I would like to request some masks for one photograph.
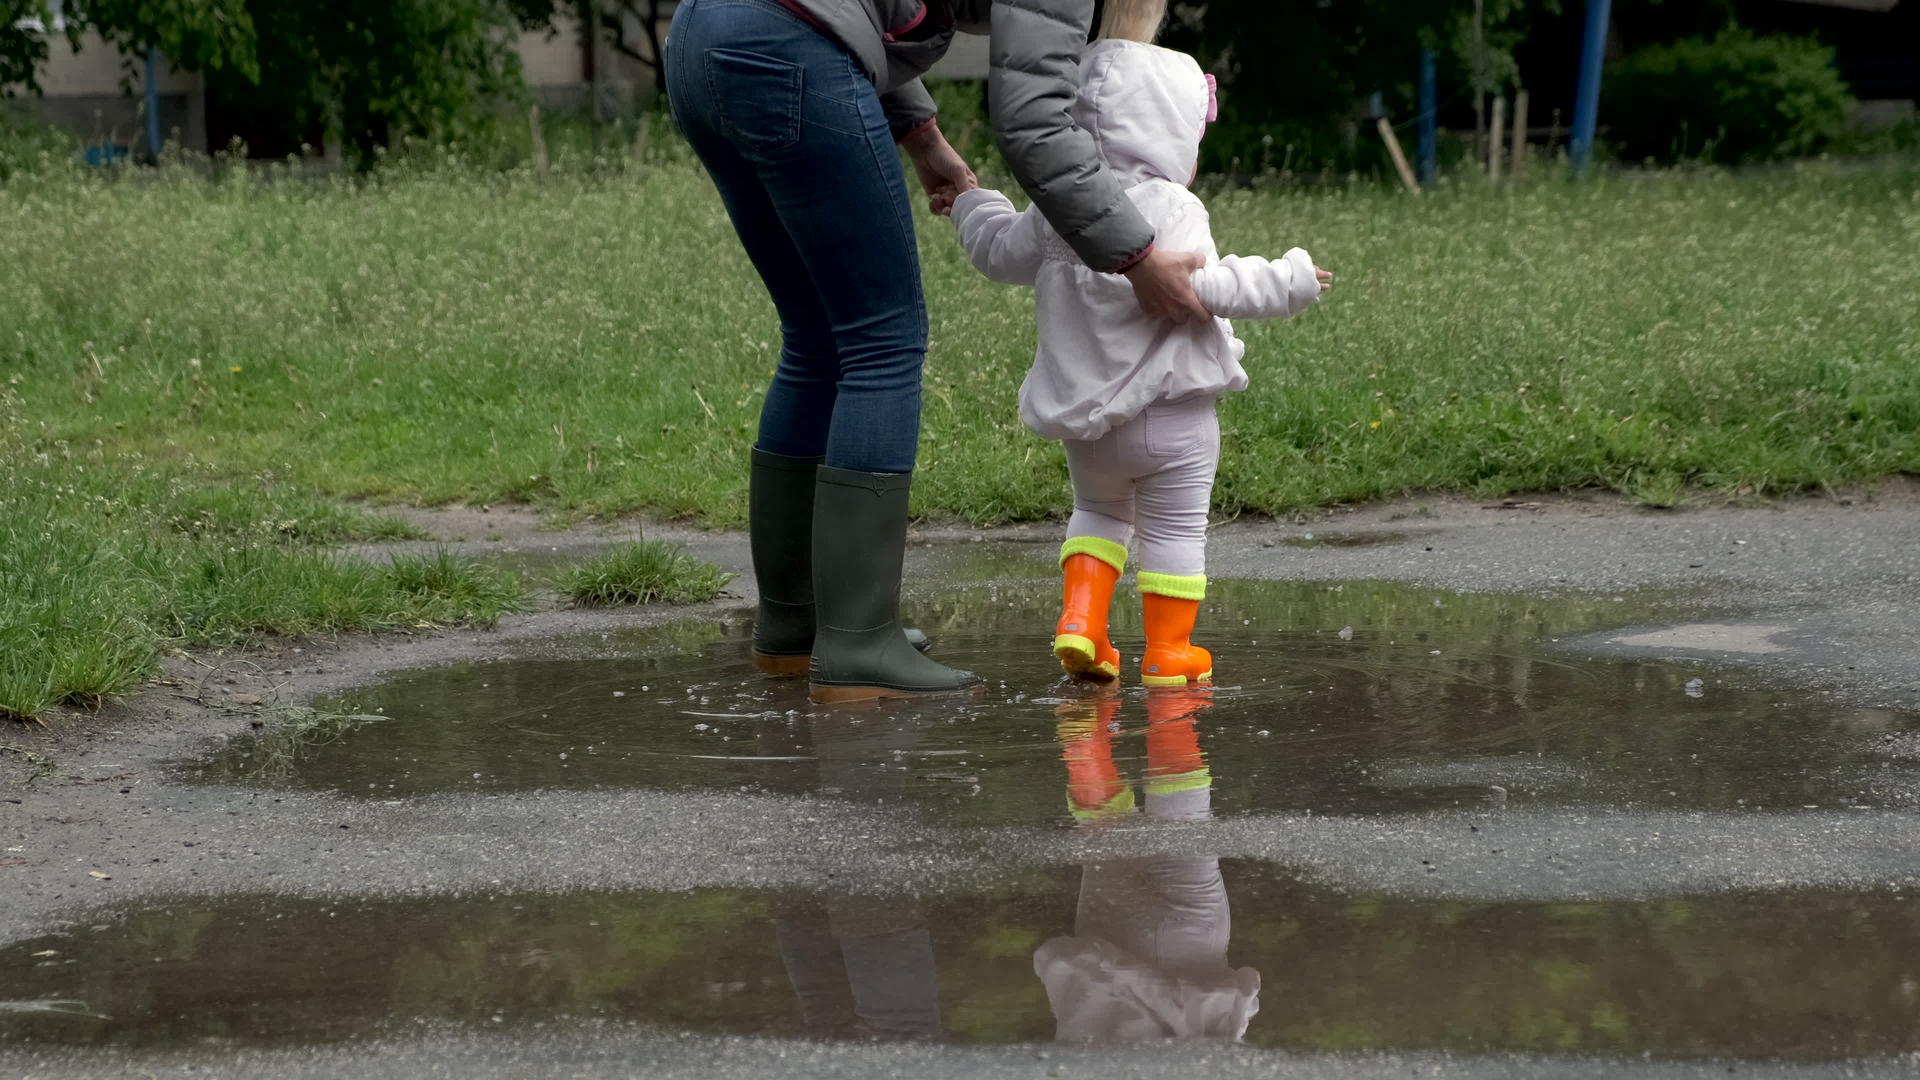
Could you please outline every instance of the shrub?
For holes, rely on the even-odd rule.
[[[23,108],[0,101],[0,181],[16,174],[37,172],[51,162],[73,160],[76,150],[74,139],[58,130],[30,119]]]
[[[1606,79],[1602,113],[1612,141],[1628,159],[1671,162],[1696,157],[1729,164],[1811,154],[1843,133],[1853,100],[1833,64],[1834,51],[1809,38],[1757,35],[1731,28],[1711,40],[1695,38],[1639,50],[1612,67]]]

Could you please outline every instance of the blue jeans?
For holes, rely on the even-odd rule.
[[[718,189],[727,211],[780,316],[784,350],[764,403],[757,446],[771,453],[803,457],[824,455],[828,465],[862,472],[911,472],[917,447],[927,324],[908,189],[875,87],[849,52],[773,0],[685,0],[674,15],[666,53],[668,95],[675,117]]]

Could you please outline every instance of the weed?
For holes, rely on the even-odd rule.
[[[717,598],[733,576],[666,544],[655,541],[629,542],[556,576],[553,587],[577,605],[587,607],[666,602],[676,604],[702,603]]]

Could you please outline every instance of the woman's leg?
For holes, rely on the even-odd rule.
[[[810,550],[814,623],[809,675],[815,700],[834,701],[950,691],[979,680],[924,658],[897,619],[910,479],[917,445],[926,320],[904,177],[876,91],[849,54],[773,0],[688,0],[677,17],[668,49],[670,94],[692,144],[710,167],[740,234],[790,328],[780,374],[763,410],[761,448],[797,458],[824,451],[825,464],[817,469]],[[834,357],[830,412],[821,355],[828,337]]]
[[[782,354],[764,401],[757,448],[770,454],[794,458],[819,458],[825,454],[839,378],[839,359],[831,326],[811,277],[753,161],[737,142],[755,144],[784,139],[793,109],[777,82],[734,102],[721,103],[707,74],[706,49],[734,47],[741,40],[767,50],[812,43],[818,32],[736,1],[693,0],[677,10],[667,49],[669,99],[679,125],[719,192],[739,239],[767,289],[781,320]],[[793,40],[784,46],[776,38],[783,33]]]
[[[920,373],[928,335],[912,216],[903,172],[877,92],[848,53],[772,0],[693,0],[677,17],[669,49],[669,91],[689,138],[712,173],[745,244],[781,312],[789,349],[763,410],[761,447],[794,456],[824,453],[829,466],[866,472],[907,473],[914,467],[919,427]]]

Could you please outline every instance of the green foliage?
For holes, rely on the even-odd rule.
[[[37,66],[49,55],[44,28],[52,23],[52,14],[45,0],[0,0],[0,101],[13,96],[21,86],[31,92],[38,91]]]
[[[1711,39],[1694,38],[1640,50],[1608,68],[1602,105],[1611,140],[1629,160],[1679,161],[1698,157],[1726,164],[1805,155],[1818,151],[1843,133],[1853,100],[1833,64],[1833,51],[1810,39],[1787,36],[1757,36],[1745,30],[1730,29]]]
[[[370,165],[381,151],[407,135],[450,141],[470,139],[493,123],[498,102],[524,93],[513,35],[524,23],[525,0],[94,0],[67,8],[65,30],[76,44],[85,29],[134,55],[155,47],[181,68],[208,73],[210,90],[231,117],[250,130],[276,132],[292,147],[311,135],[339,135],[359,165]],[[15,25],[25,15],[46,16],[43,0],[0,0],[0,90],[18,85],[34,88],[33,64],[46,56],[45,34]]]
[[[291,3],[280,0],[245,0],[257,33],[254,46],[258,77],[216,79],[214,93],[250,111],[254,125],[296,139],[310,132],[339,133],[362,168],[404,136],[423,136],[444,142],[471,139],[493,123],[495,106],[524,92],[512,35],[521,25],[512,8],[499,0],[361,0]]]
[[[154,47],[175,64],[190,71],[220,72],[229,69],[256,83],[261,73],[255,55],[260,40],[247,0],[88,0],[66,5],[65,17],[73,28],[92,29],[108,42],[123,46],[129,54],[139,55]]]
[[[733,576],[666,544],[653,541],[625,543],[559,575],[553,585],[578,606],[589,607],[653,603],[687,604],[708,602],[718,596]]]
[[[71,160],[76,152],[75,140],[66,133],[46,125],[31,122],[21,117],[4,102],[0,102],[0,182],[21,173],[42,173],[52,171],[57,162]]]

